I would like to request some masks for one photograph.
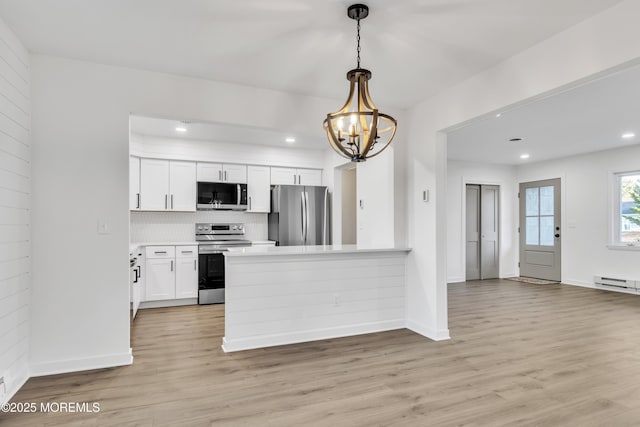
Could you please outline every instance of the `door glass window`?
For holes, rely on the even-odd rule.
[[[554,234],[555,221],[554,214],[554,186],[544,186],[527,188],[525,196],[526,198],[525,210],[526,222],[526,245],[553,246],[555,245]]]

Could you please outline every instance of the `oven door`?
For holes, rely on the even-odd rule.
[[[206,182],[197,182],[197,210],[247,210],[247,184],[216,183]]]
[[[225,274],[225,270],[223,250],[199,254],[198,304],[203,304],[224,303]]]

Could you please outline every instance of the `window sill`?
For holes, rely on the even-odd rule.
[[[631,246],[627,245],[616,245],[610,244],[606,246],[608,247],[607,248],[611,250],[632,251],[640,251],[640,245],[635,245]]]

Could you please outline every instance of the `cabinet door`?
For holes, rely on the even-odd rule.
[[[136,157],[130,157],[129,172],[129,184],[130,200],[130,210],[140,210],[140,158]]]
[[[270,167],[252,166],[247,166],[247,180],[248,212],[270,212]]]
[[[146,290],[146,301],[150,301],[175,299],[175,259],[165,259],[167,258],[151,259],[148,258],[146,262],[146,276],[145,280]]]
[[[176,280],[175,285],[176,299],[189,298],[196,298],[198,295],[198,261],[197,257],[185,257],[181,258],[176,258]]]
[[[286,168],[272,167],[270,173],[271,177],[270,181],[271,185],[297,185],[297,177],[296,170],[291,168]]]
[[[313,186],[322,186],[322,181],[321,176],[322,172],[321,170],[311,169],[297,169],[298,181],[298,185]]]
[[[140,159],[140,174],[141,210],[163,211],[168,209],[169,185],[169,160]]]
[[[169,204],[170,210],[177,211],[196,211],[196,164],[193,162],[177,161],[170,161],[170,197]]]
[[[247,165],[232,165],[224,164],[223,167],[223,177],[225,182],[234,183],[247,183]]]
[[[205,163],[197,162],[197,181],[202,182],[223,182],[222,164],[218,163]]]

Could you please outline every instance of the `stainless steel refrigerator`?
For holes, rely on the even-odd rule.
[[[329,193],[327,187],[284,185],[279,185],[271,188],[271,212],[268,216],[268,240],[275,240],[277,245],[282,246],[313,245],[330,245],[330,236]]]

